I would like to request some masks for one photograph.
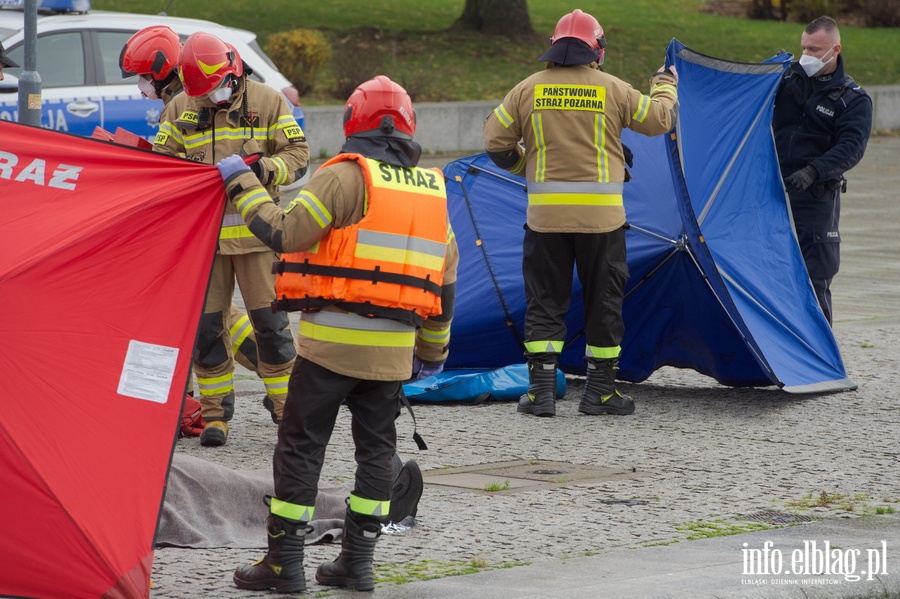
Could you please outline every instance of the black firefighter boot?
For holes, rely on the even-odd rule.
[[[616,372],[618,368],[618,358],[608,359],[586,358],[587,368],[587,377],[582,397],[579,406],[579,412],[591,415],[609,414],[620,415],[631,415],[635,410],[635,404],[630,397],[622,395],[615,387]]]
[[[345,523],[340,555],[332,562],[323,564],[318,567],[316,573],[317,582],[324,585],[344,587],[361,591],[372,591],[375,587],[373,568],[373,556],[378,537],[381,535],[381,518],[363,515],[352,511],[348,508],[346,512]]]
[[[528,360],[529,378],[529,387],[527,393],[521,396],[516,410],[521,413],[533,414],[542,417],[550,417],[555,416],[556,411],[555,407],[557,368],[555,361],[551,362],[532,359]]]
[[[279,593],[295,593],[305,591],[306,585],[303,564],[305,536],[311,529],[306,522],[293,521],[271,514],[267,518],[266,527],[268,539],[268,553],[254,564],[238,567],[233,576],[233,582],[238,588],[252,590],[263,590],[273,588]]]

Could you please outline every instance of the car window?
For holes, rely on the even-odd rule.
[[[84,50],[81,32],[63,32],[39,36],[37,40],[36,52],[37,56],[37,71],[40,77],[42,88],[71,87],[85,85],[85,63]],[[13,48],[9,49],[8,54],[13,61],[23,66],[15,68],[4,68],[4,71],[19,77],[24,67],[24,42]]]
[[[124,45],[133,34],[133,32],[105,31],[97,31],[97,38],[100,49],[102,74],[103,80],[97,82],[101,85],[105,84],[110,85],[125,84],[129,83],[136,84],[137,80],[137,75],[123,79],[121,69],[119,65],[119,59]]]

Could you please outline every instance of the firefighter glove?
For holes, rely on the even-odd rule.
[[[785,185],[788,190],[797,191],[804,191],[811,187],[818,175],[817,171],[814,166],[808,165],[805,167],[797,171],[785,179]]]
[[[242,157],[236,154],[230,156],[219,161],[216,165],[220,173],[223,180],[226,181],[234,176],[252,170],[245,163]]]

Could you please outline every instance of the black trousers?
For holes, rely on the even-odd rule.
[[[792,215],[799,244],[808,273],[813,285],[818,302],[830,325],[832,321],[832,309],[831,284],[840,267],[840,247],[841,239],[839,230],[840,210],[840,190],[826,188],[790,193]]]
[[[565,341],[567,332],[565,320],[571,301],[574,268],[581,284],[584,308],[586,341],[589,346],[614,347],[620,344],[624,335],[622,312],[623,296],[628,274],[626,258],[625,229],[621,228],[607,233],[541,233],[533,231],[526,226],[523,247],[523,274],[527,307],[525,322],[525,342]]]
[[[278,440],[274,454],[274,480],[276,498],[297,505],[314,506],[326,449],[332,434],[338,413],[344,400],[352,416],[351,430],[355,446],[356,474],[353,494],[359,497],[379,501],[390,501],[393,481],[392,457],[396,451],[396,434],[395,419],[399,411],[401,381],[373,381],[344,376],[298,356],[291,375],[283,420],[279,427]]]

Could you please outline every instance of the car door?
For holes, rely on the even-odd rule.
[[[90,40],[94,55],[97,87],[103,102],[102,127],[113,133],[120,127],[149,140],[153,140],[158,130],[163,104],[162,100],[151,100],[144,97],[138,89],[136,76],[123,79],[119,63],[122,49],[135,30],[91,30]]]
[[[96,126],[101,126],[103,119],[103,100],[94,82],[95,78],[95,69],[88,32],[76,30],[66,31],[52,31],[38,36],[36,42],[37,72],[40,77],[42,90],[42,104],[41,125],[45,128],[82,135],[90,135]],[[1,94],[0,99],[0,118],[7,120],[18,120],[18,94]],[[21,32],[6,42],[9,56],[20,65],[24,65],[24,43]],[[24,67],[4,69],[4,73],[18,77]]]

